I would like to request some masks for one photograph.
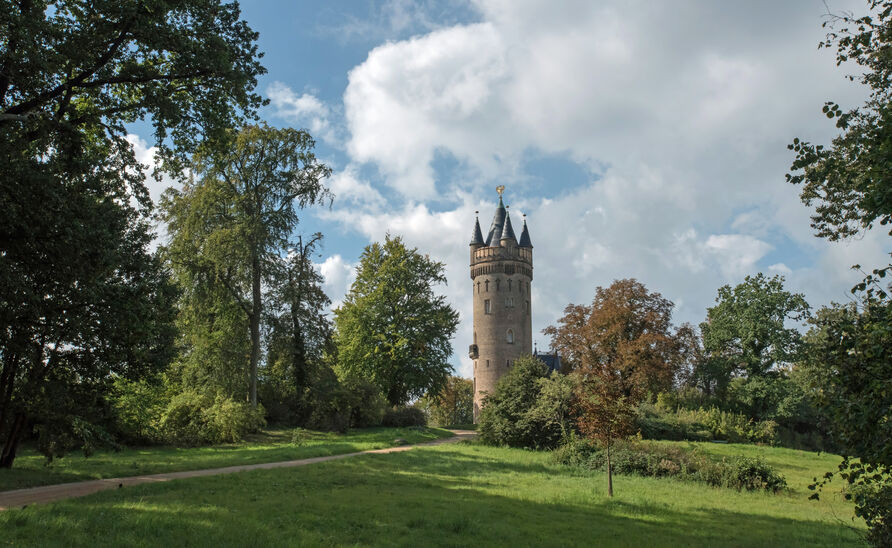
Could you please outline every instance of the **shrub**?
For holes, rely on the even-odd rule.
[[[399,427],[426,426],[427,422],[426,415],[419,409],[415,407],[400,407],[393,409],[388,409],[383,418],[383,425],[390,427]]]
[[[638,406],[637,425],[643,437],[649,439],[657,439],[698,441],[719,440],[734,442],[753,442],[773,445],[777,443],[779,438],[778,424],[774,421],[754,421],[743,415],[721,410],[716,408],[689,410],[681,407],[673,411],[670,405],[665,404],[668,399],[660,394],[655,405],[645,403]]]
[[[140,444],[159,443],[162,439],[162,433],[160,427],[161,418],[168,403],[164,386],[159,383],[152,383],[145,380],[131,381],[119,377],[114,383],[110,397],[110,401],[114,416],[114,422],[116,433],[124,442]]]
[[[351,427],[361,428],[377,426],[381,426],[387,407],[387,401],[378,386],[366,380],[355,380],[345,382],[345,388],[350,394],[350,401],[351,411],[350,415]]]
[[[438,395],[429,394],[420,399],[415,405],[424,411],[428,417],[429,423],[438,426],[446,426],[462,424],[468,424],[473,422],[473,381],[461,377],[450,376]]]
[[[569,411],[572,394],[572,379],[556,373],[550,378],[544,363],[532,356],[526,356],[516,360],[509,372],[500,379],[494,392],[485,398],[478,425],[479,438],[485,443],[538,449],[555,448],[572,430],[572,418]]]
[[[262,406],[252,407],[248,402],[237,402],[219,395],[215,397],[205,394],[187,391],[173,397],[165,410],[161,420],[161,429],[164,436],[169,442],[179,445],[199,445],[241,441],[245,434],[257,431],[265,425],[265,412]]]
[[[760,459],[748,457],[736,457],[728,459],[714,460],[696,450],[688,450],[675,446],[659,444],[634,442],[624,442],[616,444],[611,451],[611,462],[615,472],[652,477],[675,477],[686,480],[701,481],[714,486],[750,490],[762,490],[777,492],[787,487],[785,479]],[[606,469],[606,452],[587,441],[574,440],[557,449],[552,455],[553,460],[558,463],[583,469],[600,471]]]

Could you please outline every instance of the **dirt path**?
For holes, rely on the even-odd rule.
[[[254,470],[295,467],[367,454],[382,454],[406,451],[416,447],[437,445],[456,442],[474,437],[476,433],[470,430],[451,430],[456,436],[419,444],[335,455],[286,461],[225,467],[221,468],[175,472],[119,478],[112,478],[29,488],[0,492],[0,511],[32,504],[49,502],[88,495],[99,491],[146,483],[161,482],[179,479],[225,474]]]

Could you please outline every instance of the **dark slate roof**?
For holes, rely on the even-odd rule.
[[[538,353],[534,356],[545,364],[549,368],[549,372],[555,371],[560,372],[561,370],[561,360],[559,355],[555,354],[548,354]]]
[[[484,243],[482,233],[479,222],[479,218],[475,219],[475,224],[471,241],[469,245],[483,245]]]
[[[495,212],[492,224],[485,241],[485,245],[495,247],[499,246],[499,241],[501,237],[506,216],[506,211],[501,196],[500,198],[499,204]]]
[[[499,240],[504,240],[508,239],[512,240],[517,241],[511,222],[510,218],[510,214],[506,211],[504,227]]]
[[[527,247],[532,248],[532,246],[525,218],[524,217],[522,233],[520,238],[519,245],[521,247]]]

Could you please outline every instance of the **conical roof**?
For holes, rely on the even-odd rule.
[[[479,222],[479,217],[475,221],[475,225],[473,231],[472,239],[471,240],[470,245],[484,245],[484,242]]]
[[[491,227],[487,235],[485,242],[486,246],[498,247],[506,217],[506,211],[501,196],[500,197],[499,203],[495,212]]]
[[[525,217],[524,217],[522,233],[520,238],[519,245],[521,247],[527,247],[532,248],[532,246],[529,234]]]
[[[510,219],[510,214],[506,211],[505,221],[501,235],[499,240],[513,240],[516,244],[517,240]]]

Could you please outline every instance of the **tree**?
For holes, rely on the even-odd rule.
[[[766,277],[760,273],[755,276],[746,276],[744,282],[732,288],[726,284],[718,290],[717,305],[708,309],[706,321],[700,325],[704,348],[710,358],[724,363],[723,373],[729,380],[732,375],[763,376],[779,366],[790,364],[796,360],[800,348],[801,336],[797,329],[785,327],[788,320],[801,321],[808,317],[809,307],[802,294],[788,292],[783,288],[783,276]]]
[[[609,288],[598,287],[591,305],[568,305],[557,324],[542,331],[551,337],[551,344],[561,355],[577,367],[596,366],[615,369],[622,393],[629,396],[643,395],[648,392],[657,393],[671,387],[674,377],[686,355],[686,350],[682,344],[688,337],[679,337],[679,331],[672,328],[671,311],[674,304],[657,293],[650,293],[643,284],[633,279],[616,280]]]
[[[428,394],[415,406],[426,410],[432,424],[443,426],[473,423],[473,382],[469,379],[450,375],[438,394]]]
[[[263,100],[252,91],[263,69],[257,61],[256,34],[240,19],[237,5],[208,0],[141,2],[106,0],[93,2],[0,1],[0,192],[0,352],[0,441],[3,445],[0,466],[11,467],[19,441],[36,426],[47,440],[54,436],[75,439],[99,427],[96,416],[113,375],[138,376],[169,361],[171,292],[163,266],[146,252],[151,240],[148,216],[151,206],[142,171],[126,138],[126,124],[149,117],[153,125],[161,156],[172,171],[201,137],[218,133],[244,116],[252,116]],[[48,441],[42,447],[60,447]]]
[[[609,288],[598,287],[591,305],[568,305],[557,325],[546,328],[543,333],[551,336],[551,344],[577,366],[574,372],[578,379],[575,392],[575,407],[580,431],[606,448],[608,475],[608,495],[613,497],[610,449],[615,440],[625,437],[632,432],[635,405],[649,392],[654,393],[670,388],[681,363],[690,352],[684,348],[684,343],[691,339],[686,326],[681,334],[671,326],[672,302],[655,293],[649,292],[644,285],[634,279],[616,280]]]
[[[316,233],[305,242],[301,235],[281,267],[284,273],[278,281],[279,285],[274,288],[274,297],[269,316],[270,333],[267,359],[263,377],[268,389],[265,394],[280,401],[263,403],[271,412],[271,405],[282,404],[289,409],[292,419],[304,419],[307,411],[305,393],[309,386],[310,367],[320,365],[324,353],[331,343],[332,330],[330,321],[326,313],[330,302],[322,287],[324,279],[311,260],[322,239],[322,233]]]
[[[276,285],[278,277],[282,275],[281,256],[288,251],[291,235],[298,222],[296,207],[302,208],[326,198],[329,192],[320,182],[330,174],[330,168],[318,162],[312,151],[315,143],[307,132],[288,128],[278,129],[261,124],[206,142],[199,147],[190,165],[194,176],[181,190],[171,188],[166,192],[162,205],[172,238],[166,250],[180,280],[187,288],[203,284],[219,288],[240,308],[247,321],[250,338],[247,398],[253,405],[257,405],[257,372],[261,354],[261,325],[264,313],[263,284]]]
[[[572,382],[569,377],[558,373],[550,374],[543,362],[534,356],[526,355],[515,360],[507,374],[500,378],[493,393],[487,395],[479,417],[478,430],[481,440],[489,444],[540,449],[554,448],[569,435],[571,428],[570,404],[572,393]]]
[[[806,335],[806,349],[802,367],[819,406],[824,412],[830,424],[830,433],[841,448],[844,458],[839,467],[840,474],[852,487],[846,496],[855,500],[856,515],[865,519],[869,528],[868,539],[877,546],[888,546],[892,540],[892,443],[892,394],[889,387],[892,376],[892,302],[869,299],[864,302],[860,311],[855,304],[822,308],[811,321],[812,327]],[[828,473],[823,481],[815,484],[822,485],[833,476]]]
[[[812,224],[817,236],[834,241],[849,238],[871,229],[875,224],[888,225],[892,222],[892,167],[889,150],[892,145],[892,76],[892,3],[887,0],[870,0],[868,5],[873,14],[857,18],[852,15],[830,15],[823,25],[832,28],[825,40],[819,44],[820,48],[836,48],[837,65],[853,61],[865,70],[860,76],[848,75],[848,79],[859,81],[870,89],[869,97],[862,106],[845,111],[832,100],[825,103],[823,110],[827,117],[836,120],[836,126],[842,133],[833,139],[830,146],[818,145],[797,138],[787,147],[797,155],[786,178],[791,184],[802,185],[801,198],[806,205],[815,207]],[[874,289],[881,298],[887,293],[878,283],[892,268],[892,264],[874,270],[855,290]]]
[[[345,377],[356,376],[367,378],[378,385],[391,405],[397,406],[428,393],[438,393],[446,381],[451,370],[447,360],[452,352],[451,340],[458,323],[458,314],[446,301],[444,296],[435,294],[433,285],[446,282],[443,264],[406,247],[401,238],[388,235],[383,245],[377,242],[366,247],[361,257],[354,282],[342,305],[335,312],[336,340],[339,374]]]
[[[819,47],[836,48],[837,65],[854,60],[865,72],[847,77],[866,85],[871,93],[862,106],[845,111],[833,101],[825,103],[823,110],[841,132],[827,147],[796,139],[788,147],[797,154],[786,181],[802,185],[801,199],[807,205],[816,205],[812,223],[817,235],[833,241],[852,237],[870,230],[878,223],[882,226],[892,224],[892,157],[889,153],[892,141],[892,3],[887,0],[869,0],[868,5],[871,14],[856,18],[853,14],[831,15],[825,23],[831,30]],[[868,539],[878,547],[892,544],[892,492],[889,457],[892,437],[875,430],[889,424],[888,388],[892,375],[888,367],[892,320],[889,313],[891,284],[882,285],[882,279],[892,272],[892,263],[873,269],[852,289],[853,293],[863,292],[861,313],[854,307],[834,307],[821,311],[815,321],[816,329],[809,333],[807,353],[811,368],[822,373],[818,377],[819,402],[828,410],[832,431],[843,445],[845,454],[860,458],[860,462],[844,459],[840,467],[841,475],[851,483],[861,484],[856,491],[856,513],[864,517],[870,528]],[[865,437],[873,433],[883,434],[874,441]]]
[[[574,405],[577,423],[582,434],[595,441],[605,448],[608,478],[608,496],[613,497],[611,449],[615,441],[628,437],[634,430],[636,413],[635,408],[639,399],[625,394],[618,370],[588,365],[583,365],[573,373],[578,379],[576,383]]]

